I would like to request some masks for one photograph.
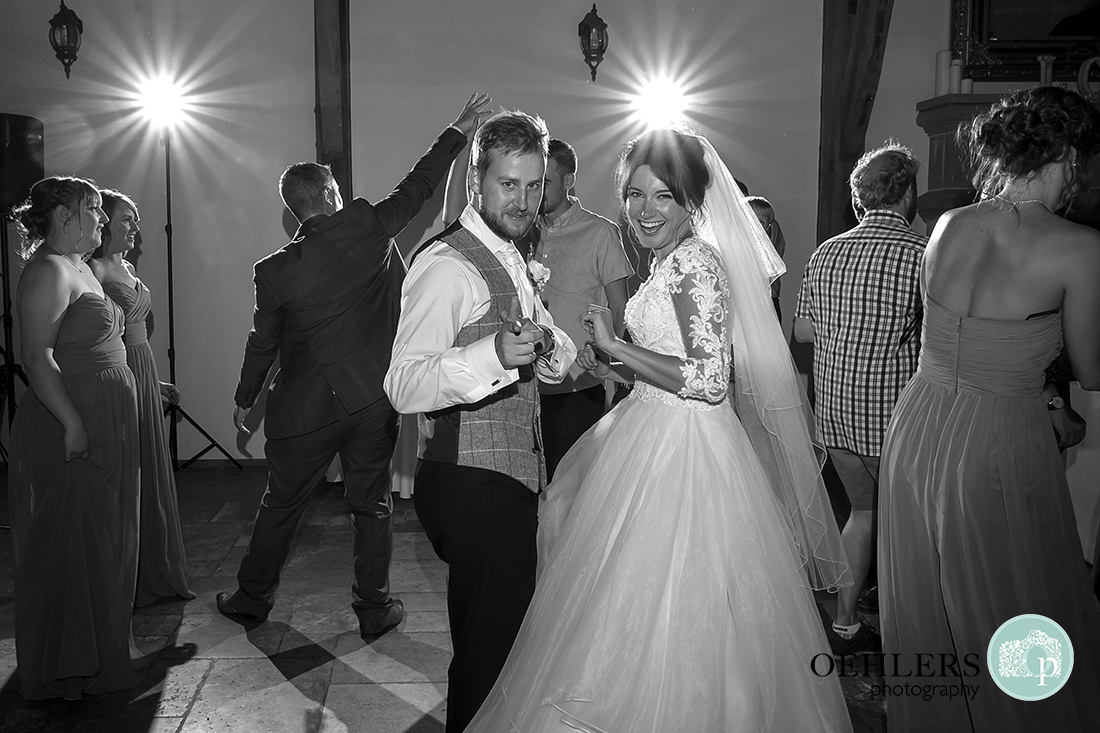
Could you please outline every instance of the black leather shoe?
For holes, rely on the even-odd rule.
[[[264,621],[267,617],[267,613],[259,615],[246,610],[241,602],[237,597],[237,593],[224,592],[219,592],[216,596],[216,604],[218,609],[223,615],[240,617],[260,621]]]
[[[382,616],[373,622],[367,623],[360,622],[361,636],[365,639],[375,639],[390,631],[400,624],[405,615],[402,601],[394,599],[392,604]]]

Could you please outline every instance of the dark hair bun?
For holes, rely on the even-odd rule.
[[[1089,161],[1100,143],[1100,111],[1078,94],[1052,85],[1010,93],[971,122],[961,124],[958,133],[959,144],[968,152],[982,191],[999,190],[1007,179],[1028,176],[1037,172],[1050,163],[1066,160],[1072,154],[1075,180],[1085,173]]]
[[[39,181],[32,186],[29,196],[24,202],[13,208],[12,214],[23,241],[19,252],[25,259],[30,257],[38,246],[42,244],[50,233],[51,219],[54,210],[60,205],[72,210],[77,210],[88,196],[99,198],[98,189],[91,180],[68,176],[53,176]]]

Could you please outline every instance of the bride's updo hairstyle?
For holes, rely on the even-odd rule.
[[[1079,94],[1052,85],[1011,93],[969,122],[961,123],[957,132],[957,142],[970,159],[975,187],[986,197],[997,194],[1010,179],[1035,177],[1047,164],[1069,160],[1069,176],[1063,197],[1063,204],[1070,201],[1087,176],[1089,163],[1100,142],[1100,112]]]
[[[22,241],[18,251],[24,259],[29,259],[34,252],[47,238],[51,232],[53,211],[59,206],[64,206],[76,215],[89,197],[99,201],[99,190],[92,181],[70,176],[55,176],[40,180],[32,186],[29,197],[13,209],[12,216],[21,235]]]
[[[635,171],[642,166],[648,166],[657,178],[667,185],[676,202],[694,215],[702,209],[706,190],[710,183],[710,173],[704,161],[704,149],[697,137],[690,133],[667,129],[648,131],[632,139],[624,145],[615,173],[614,181],[622,201],[626,200],[628,187]]]

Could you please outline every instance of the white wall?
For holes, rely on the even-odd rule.
[[[735,175],[774,203],[788,242],[787,263],[792,273],[784,282],[785,313],[792,313],[798,278],[815,244],[822,13],[820,5],[799,0],[701,0],[690,4],[665,0],[605,0],[597,4],[599,14],[609,26],[610,48],[593,84],[579,49],[577,26],[592,6],[591,0],[562,0],[552,3],[510,0],[422,0],[391,5],[383,16],[364,4],[352,7],[354,182],[356,194],[374,198],[384,195],[403,175],[441,127],[453,119],[472,90],[487,91],[497,104],[543,116],[552,135],[573,143],[581,160],[577,192],[585,206],[614,219],[618,204],[609,179],[622,142],[644,129],[631,119],[630,98],[646,76],[663,71],[685,82],[690,102],[689,121],[712,140]],[[406,252],[437,229],[441,200],[434,200],[400,240]]]
[[[312,3],[307,0],[259,0],[232,4],[213,0],[75,0],[69,5],[85,20],[85,42],[68,82],[46,41],[48,22],[58,6],[38,0],[7,0],[0,32],[0,112],[34,115],[46,123],[46,174],[77,173],[132,193],[140,204],[146,241],[139,271],[154,292],[157,327],[152,342],[162,372],[167,373],[163,150],[118,97],[143,70],[163,65],[193,77],[203,102],[196,126],[174,138],[173,183],[178,380],[187,410],[236,456],[262,457],[262,431],[247,440],[237,438],[229,417],[252,306],[251,264],[288,239],[275,181],[287,163],[314,159]],[[799,278],[815,242],[822,5],[801,0],[701,0],[691,3],[662,0],[602,0],[598,11],[610,27],[610,50],[593,84],[581,57],[576,29],[592,1],[412,0],[386,5],[352,2],[353,168],[355,193],[376,200],[390,190],[474,90],[486,90],[502,105],[541,114],[554,135],[573,142],[582,160],[577,192],[587,207],[613,216],[616,205],[609,178],[621,142],[642,129],[629,118],[629,97],[646,74],[667,69],[688,83],[690,122],[710,137],[736,175],[775,204],[788,241],[783,310],[792,314]],[[931,95],[934,52],[946,45],[947,0],[932,9],[918,0],[896,0],[882,88],[871,121],[870,142],[892,134],[926,156],[928,143],[914,123],[916,102]],[[437,228],[440,195],[400,240],[406,252]],[[181,428],[181,455],[188,456],[207,444],[187,426]]]
[[[189,128],[180,130],[173,139],[173,207],[177,372],[184,408],[235,455],[262,456],[262,437],[239,445],[231,422],[232,396],[251,319],[251,263],[286,241],[276,179],[288,161],[314,157],[312,3],[280,0],[162,2],[158,0],[108,0],[69,3],[84,22],[84,40],[68,81],[48,44],[48,22],[59,6],[40,0],[5,0],[0,33],[0,112],[29,115],[45,122],[45,174],[77,174],[132,194],[139,206],[144,240],[137,270],[154,294],[155,331],[151,339],[163,380],[168,378],[164,150],[128,100],[142,75],[172,70],[189,83],[200,102]],[[207,444],[198,433],[186,425],[180,429],[180,455],[188,458]],[[207,458],[223,458],[214,450]]]
[[[934,97],[935,65],[936,52],[950,48],[950,10],[948,1],[930,3],[925,0],[895,0],[879,87],[868,128],[865,145],[870,149],[892,139],[911,148],[921,162],[923,169],[918,178],[919,194],[927,190],[928,137],[916,123],[916,103]],[[914,227],[923,232],[924,221],[918,216]]]

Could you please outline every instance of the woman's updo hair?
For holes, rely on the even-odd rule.
[[[675,202],[693,214],[700,211],[703,205],[706,190],[710,183],[710,172],[704,161],[704,149],[698,138],[691,133],[668,129],[660,129],[647,132],[630,140],[624,145],[615,173],[614,180],[621,200],[625,201],[632,176],[640,166],[648,166],[656,177],[669,187]]]
[[[960,123],[956,140],[970,158],[976,188],[986,196],[998,193],[1009,179],[1033,177],[1048,164],[1068,159],[1070,176],[1066,187],[1063,201],[1068,202],[1083,183],[1088,171],[1089,162],[1100,144],[1100,112],[1079,94],[1054,86],[1044,86],[1009,94],[970,122]]]
[[[102,201],[102,207],[108,218],[108,222],[104,227],[101,234],[101,244],[91,253],[90,258],[103,258],[111,241],[111,232],[110,223],[114,218],[120,204],[127,204],[136,214],[138,210],[136,205],[130,197],[123,193],[114,189],[102,189],[99,191]]]
[[[29,259],[34,252],[46,239],[51,232],[53,211],[59,206],[63,206],[78,215],[88,198],[98,201],[100,197],[98,189],[92,180],[68,176],[53,176],[39,181],[33,185],[27,199],[13,209],[12,216],[21,235],[22,241],[19,252],[24,259]]]

